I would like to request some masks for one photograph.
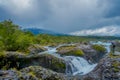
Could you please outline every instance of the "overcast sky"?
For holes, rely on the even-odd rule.
[[[0,0],[0,21],[7,19],[9,19],[13,20],[13,22],[19,25],[24,28],[29,27],[35,27],[49,30],[62,33],[69,33],[78,32],[81,34],[89,34],[89,33],[89,30],[90,31],[94,32],[90,34],[96,33],[98,29],[98,31],[99,31],[105,28],[106,29],[111,28],[108,30],[106,30],[104,34],[114,33],[114,32],[119,32],[120,24],[120,0]],[[109,30],[113,30],[114,28],[114,31],[110,31],[109,33]],[[118,33],[115,33],[116,34]]]

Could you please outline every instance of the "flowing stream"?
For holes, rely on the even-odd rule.
[[[88,61],[81,57],[69,56],[65,56],[61,57],[58,53],[57,55],[57,50],[56,49],[61,46],[64,46],[62,45],[61,45],[57,47],[50,47],[46,46],[45,48],[49,49],[48,50],[42,53],[48,53],[55,56],[63,59],[64,61],[65,59],[66,65],[66,74],[69,75],[84,75],[88,73],[93,70],[96,66],[98,64],[90,64]],[[110,47],[111,43],[106,42],[102,42],[98,41],[99,42],[91,42],[91,44],[97,44],[104,45],[108,53],[110,52]]]

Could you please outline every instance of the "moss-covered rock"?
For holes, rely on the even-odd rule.
[[[70,55],[75,56],[84,56],[84,52],[80,49],[75,49],[77,50],[73,50],[68,52],[63,55],[65,55],[70,56],[68,55],[72,56]]]
[[[87,44],[79,43],[78,44],[70,45],[62,46],[58,48],[57,47],[58,52],[60,55],[71,56],[78,56],[82,57],[91,62],[94,63],[98,62],[103,56],[103,54],[104,56],[106,52],[106,48],[104,46],[100,45],[92,45],[88,43]]]
[[[39,66],[29,66],[31,67],[27,67],[20,70],[13,69],[7,70],[0,70],[0,80],[69,80],[63,75],[65,74],[57,73],[48,69],[43,68]]]
[[[45,49],[44,47],[37,44],[33,44],[35,45],[31,45],[28,49],[28,51],[32,54],[36,54],[44,51],[48,49]]]
[[[22,72],[26,72],[24,73],[33,74],[31,75],[35,76],[40,79],[45,80],[67,80],[67,78],[62,74],[57,73],[48,69],[43,68],[39,66],[32,66],[25,68],[20,71]]]
[[[92,45],[93,49],[94,49],[99,52],[105,52],[106,50],[106,48],[104,46],[100,45]]]
[[[56,49],[59,51],[62,50],[68,51],[66,50],[72,50],[77,47],[73,45],[64,45],[66,46],[62,46]]]
[[[72,56],[70,55],[75,56],[83,56],[84,54],[84,52],[79,48],[78,48],[74,45],[70,45],[68,46],[62,46],[57,49],[59,54],[68,56],[68,55]]]
[[[0,74],[0,80],[43,80],[40,78],[38,79],[37,77],[31,74],[23,72],[21,72],[17,70],[10,70],[2,71],[1,69]]]
[[[48,54],[34,55],[25,55],[12,52],[11,53],[9,52],[5,54],[7,55],[6,56],[0,57],[0,62],[1,60],[0,65],[0,69],[6,69],[15,68],[20,69],[30,66],[40,66],[51,69],[52,70],[58,72],[65,73],[65,70],[66,68],[64,60],[61,59],[53,56],[53,55]]]

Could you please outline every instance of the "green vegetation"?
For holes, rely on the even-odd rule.
[[[40,34],[36,36],[35,35],[35,39],[38,44],[45,45],[50,45],[55,46],[59,44],[68,43],[82,42],[88,42],[90,39],[82,38],[83,37],[71,36],[54,36],[56,35],[52,36],[54,35],[44,34]],[[93,39],[91,39],[91,40],[92,40]]]
[[[75,49],[76,46],[72,45],[67,46],[66,44],[66,46],[62,46],[56,49],[59,51],[63,50],[64,52],[64,50],[69,51]]]
[[[13,51],[26,51],[27,47],[32,44],[33,44],[34,39],[33,35],[27,32],[25,32],[21,30],[20,29],[17,25],[13,24],[12,21],[8,20],[6,21],[0,22],[0,50]]]
[[[119,72],[120,70],[119,65],[120,67],[120,62],[119,61],[116,61],[112,62],[112,64],[114,72]]]
[[[99,52],[105,52],[106,50],[106,48],[104,46],[100,45],[92,45],[93,49],[94,49]]]
[[[32,72],[27,73],[33,77],[36,77],[34,72],[30,71]]]
[[[0,57],[5,57],[6,56],[5,52],[1,51],[3,52],[0,52]]]
[[[67,46],[62,46],[57,49],[58,50],[58,54],[59,53],[62,55],[70,55],[79,56],[83,56],[84,54],[84,52],[80,49],[76,48],[76,46],[74,45],[71,45]]]
[[[29,53],[28,47],[34,44],[46,45],[50,45],[54,46],[59,44],[66,43],[80,42],[84,41],[84,42],[88,40],[86,39],[81,37],[80,39],[80,37],[66,36],[55,36],[46,34],[42,34],[34,35],[30,32],[22,30],[21,30],[19,26],[14,24],[13,23],[11,20],[6,20],[2,22],[0,22],[0,51],[17,51],[22,52]]]
[[[0,52],[3,51],[16,51],[20,52],[29,53],[28,47],[34,44],[44,45],[48,45],[55,46],[59,44],[68,43],[79,43],[77,42],[82,43],[80,42],[84,43],[83,42],[85,43],[89,41],[100,40],[106,40],[107,38],[110,39],[119,39],[115,37],[110,38],[112,37],[102,37],[92,36],[94,37],[90,36],[80,36],[82,37],[76,36],[66,36],[68,35],[64,36],[56,35],[42,34],[34,35],[30,32],[25,30],[21,30],[21,29],[18,25],[12,24],[14,23],[10,20],[6,20],[2,22],[0,22]]]
[[[81,50],[79,49],[77,50],[73,50],[69,52],[68,52],[64,55],[70,55],[79,56],[83,56],[84,54],[85,53]]]
[[[46,53],[46,54],[41,55],[41,58],[42,62],[47,65],[48,67],[46,68],[49,68],[57,72],[63,72],[61,73],[65,72],[66,66],[64,60],[63,60],[59,58],[55,57],[52,55]],[[42,60],[42,59],[43,59],[44,60]],[[47,63],[48,64],[46,64],[46,63]]]
[[[109,52],[109,57],[112,58],[120,58],[120,55],[115,55],[111,52],[110,54]]]

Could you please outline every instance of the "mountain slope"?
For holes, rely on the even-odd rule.
[[[39,34],[45,34],[58,35],[66,35],[64,34],[55,32],[47,30],[36,28],[27,28],[23,30],[28,31],[29,31],[36,35]]]

